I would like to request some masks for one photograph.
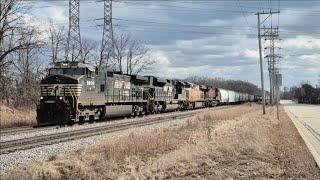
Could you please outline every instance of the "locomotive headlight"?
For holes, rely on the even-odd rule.
[[[41,95],[40,99],[42,100],[43,98]]]
[[[60,100],[64,99],[62,98],[64,97],[59,97]]]

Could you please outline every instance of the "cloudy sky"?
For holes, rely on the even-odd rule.
[[[280,48],[278,52],[282,57],[280,65],[284,86],[297,85],[303,81],[308,81],[314,84],[318,83],[320,72],[320,1],[299,1],[269,0],[251,1],[247,0],[223,1],[210,0],[178,1],[141,1],[113,1],[113,23],[117,30],[130,33],[135,38],[145,43],[152,49],[153,57],[157,59],[157,64],[154,70],[156,75],[169,78],[184,78],[194,75],[209,77],[220,77],[228,79],[236,79],[248,81],[260,85],[258,44],[257,35],[257,17],[254,12],[263,11],[281,11],[280,15],[274,15],[265,22],[266,27],[280,25],[280,40],[275,45]],[[68,25],[68,1],[31,1],[32,8],[28,15],[35,21],[44,25],[50,20],[59,25]],[[95,1],[82,0],[80,6],[81,32],[83,37],[92,39],[100,42],[102,34],[101,21],[95,19],[103,17],[103,3]],[[265,76],[267,87],[267,65],[265,60]],[[269,45],[263,40],[263,47]]]

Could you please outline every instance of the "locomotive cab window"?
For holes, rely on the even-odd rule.
[[[52,75],[84,75],[85,71],[84,68],[53,68],[49,70],[49,74]]]

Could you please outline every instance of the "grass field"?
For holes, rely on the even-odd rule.
[[[229,109],[217,110],[204,113],[195,118],[191,118],[187,123],[175,126],[170,128],[142,134],[134,134],[112,141],[103,142],[88,152],[80,151],[72,153],[50,157],[48,161],[37,163],[27,167],[18,168],[3,175],[5,179],[16,179],[20,177],[27,179],[145,179],[181,179],[200,178],[211,179],[272,178],[315,179],[320,176],[320,172],[301,138],[292,123],[281,107],[281,121],[276,120],[275,108],[267,108],[267,114],[262,117],[260,106],[256,105],[243,105]]]
[[[20,110],[8,107],[0,104],[0,128],[15,127],[19,126],[32,125],[36,124],[36,114],[35,110]]]

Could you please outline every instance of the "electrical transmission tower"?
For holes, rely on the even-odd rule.
[[[268,65],[269,76],[270,84],[270,103],[273,105],[275,103],[276,95],[275,97],[276,91],[276,74],[278,74],[280,73],[279,64],[281,56],[277,54],[276,53],[276,49],[278,49],[275,44],[279,39],[279,28],[277,27],[272,27],[272,24],[270,28],[264,27],[261,29],[265,32],[261,36],[265,38],[265,41],[269,41],[269,46],[264,49],[269,50],[269,53],[265,53],[268,54],[263,58],[267,59]]]
[[[67,61],[81,61],[83,60],[82,47],[80,29],[80,17],[79,19],[80,0],[69,0],[69,28],[67,45],[66,60]]]
[[[100,66],[108,67],[108,61],[113,57],[114,53],[113,33],[112,18],[112,0],[104,0],[104,18],[103,35],[102,40]]]

